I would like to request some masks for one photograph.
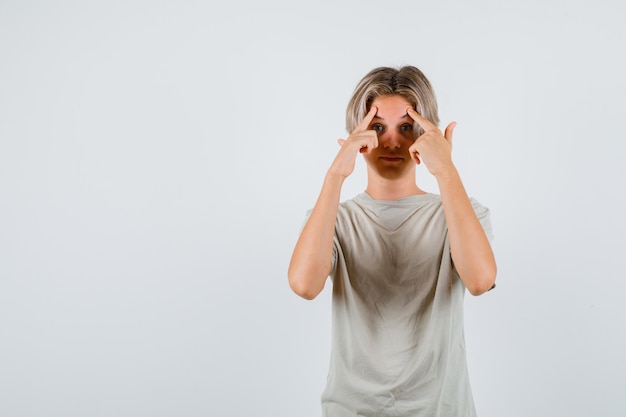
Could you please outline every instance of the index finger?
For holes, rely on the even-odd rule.
[[[439,128],[427,119],[422,116],[414,109],[410,107],[408,108],[407,109],[407,113],[413,120],[417,122],[420,127],[425,131],[436,130]]]
[[[354,130],[356,132],[364,131],[368,129],[369,125],[373,119],[377,112],[377,107],[373,106],[371,106],[370,110],[357,126]]]

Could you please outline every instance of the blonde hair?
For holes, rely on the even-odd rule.
[[[426,76],[417,68],[413,66],[404,66],[399,68],[379,67],[374,69],[361,79],[354,91],[346,110],[346,129],[350,134],[369,111],[372,102],[376,97],[384,95],[400,95],[408,100],[418,113],[436,125],[439,124],[438,108],[434,91]],[[414,122],[414,130],[416,137],[424,133],[418,124]]]

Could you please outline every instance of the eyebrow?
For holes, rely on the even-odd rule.
[[[376,115],[372,118],[375,119],[384,120],[386,119],[382,118],[377,115]],[[407,114],[404,115],[404,116],[399,119],[409,118],[411,117]]]

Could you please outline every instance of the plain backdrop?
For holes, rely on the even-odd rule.
[[[624,11],[620,1],[418,1],[140,1],[0,1],[0,417],[319,416],[330,348],[330,283],[315,301],[303,301],[289,290],[285,271],[306,212],[313,206],[326,171],[338,148],[336,138],[345,138],[345,107],[358,80],[374,67],[410,64],[423,69],[438,95],[442,125],[456,120],[453,157],[470,195],[491,209],[499,271],[497,289],[480,297],[465,296],[468,361],[477,410],[480,417],[575,416],[623,417],[626,413],[625,260],[624,133],[626,82]],[[344,200],[366,187],[363,161],[343,187]],[[416,179],[428,191],[439,192],[422,165]]]

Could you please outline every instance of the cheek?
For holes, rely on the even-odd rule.
[[[407,148],[413,144],[417,138],[414,134],[416,132],[412,131],[408,131],[410,132],[403,132],[402,135],[402,139],[403,137],[402,143],[403,147],[407,147]]]
[[[376,148],[371,151],[372,152],[366,153],[362,153],[362,157],[364,158],[365,162],[369,164],[369,163],[373,162],[376,158],[377,149]]]

